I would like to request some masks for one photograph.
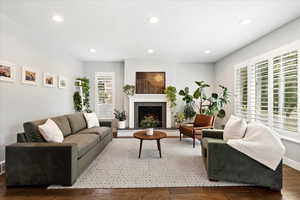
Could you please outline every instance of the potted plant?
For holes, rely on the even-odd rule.
[[[177,92],[176,87],[172,86],[168,86],[164,91],[167,100],[171,109],[175,107],[177,105],[176,103],[177,97],[176,99],[176,94]]]
[[[141,127],[146,129],[146,135],[151,135],[149,136],[153,135],[153,128],[158,126],[159,125],[159,121],[157,120],[152,116],[145,116],[143,120],[141,121],[140,125]]]
[[[195,102],[194,102],[193,98],[194,98],[193,96],[189,94],[189,88],[187,87],[185,88],[183,89],[185,90],[180,90],[179,93],[180,96],[183,96],[182,100],[185,101],[186,105],[184,107],[184,111],[185,119],[189,119],[189,120],[193,118],[196,114],[195,110],[194,109]]]
[[[120,129],[124,129],[126,126],[126,112],[124,111],[120,111],[116,109],[114,111],[115,118],[118,120],[118,128]]]
[[[128,96],[133,96],[135,93],[135,86],[134,85],[130,85],[128,84],[123,87],[123,92]]]
[[[185,114],[182,112],[178,112],[174,117],[176,125],[176,128],[180,128],[178,127],[184,122],[185,118]]]

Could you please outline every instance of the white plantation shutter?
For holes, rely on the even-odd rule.
[[[235,84],[235,114],[238,116],[245,118],[247,118],[248,112],[248,68],[245,64],[245,66],[237,67],[235,77],[236,75]]]
[[[298,126],[298,86],[298,71],[299,65],[298,58],[298,51],[296,50],[277,56],[273,58],[273,124],[274,128],[276,128],[294,132],[297,132]]]
[[[268,75],[268,60],[264,60],[255,64],[255,103],[255,120],[256,120],[268,125],[268,113],[269,115],[268,108],[269,108],[268,101]]]
[[[97,115],[100,119],[113,119],[113,114],[115,98],[114,91],[114,73],[112,72],[96,72],[95,75],[95,108]]]
[[[296,42],[254,59],[248,61],[236,68],[235,73],[235,114],[246,119],[248,121],[259,121],[285,134],[295,132],[300,132],[300,121],[299,117],[300,109],[300,101],[298,100],[300,97],[300,81],[298,77],[300,72],[299,61],[300,40]],[[248,94],[244,94],[246,90]]]

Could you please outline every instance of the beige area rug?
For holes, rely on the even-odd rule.
[[[156,145],[156,141],[144,141],[141,159],[138,158],[139,140],[133,138],[123,139],[114,139],[104,150],[91,164],[77,180],[75,184],[71,187],[50,186],[49,189],[74,188],[137,188],[160,187],[174,187],[211,186],[240,186],[243,184],[239,184],[224,182],[212,182],[208,180],[206,171],[203,160],[201,156],[199,141],[194,149],[192,146],[192,141],[187,138],[182,141],[176,138],[169,138],[161,140],[162,158],[159,158],[159,154]]]

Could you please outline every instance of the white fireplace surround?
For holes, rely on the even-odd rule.
[[[137,102],[166,102],[166,128],[171,128],[171,110],[169,105],[164,94],[147,94],[143,95],[137,94],[129,98],[129,128],[134,128],[134,103]]]

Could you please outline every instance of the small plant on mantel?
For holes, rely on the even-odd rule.
[[[153,128],[157,127],[159,125],[159,121],[157,120],[152,116],[145,116],[143,120],[141,121],[140,125],[141,127],[146,129],[146,134],[149,135],[153,135]]]
[[[136,89],[134,85],[130,85],[128,84],[123,87],[123,91],[129,98],[129,96],[133,96],[135,93],[135,89]]]
[[[124,111],[120,111],[116,109],[114,111],[115,118],[118,120],[118,128],[123,129],[126,127],[126,112]]]

